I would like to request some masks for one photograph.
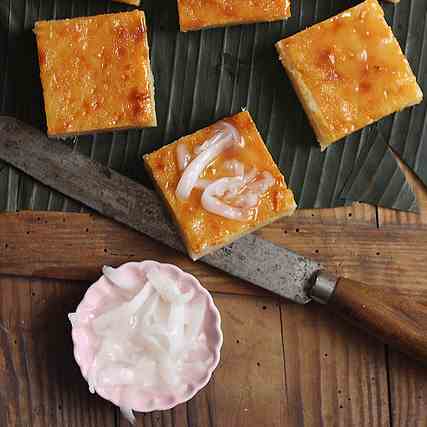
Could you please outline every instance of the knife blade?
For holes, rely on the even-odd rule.
[[[160,199],[154,191],[74,151],[71,146],[60,141],[47,138],[42,132],[14,118],[3,116],[0,119],[0,158],[16,168],[31,176],[42,183],[86,205],[102,214],[127,225],[181,252],[185,252],[184,246]],[[320,269],[319,264],[272,243],[253,234],[250,234],[219,250],[200,259],[202,261],[221,270],[301,304],[307,303],[310,299],[306,290],[311,284],[314,273]]]
[[[322,270],[319,264],[252,234],[241,238],[232,244],[205,257],[201,261],[300,304],[305,304],[312,299],[323,304],[354,324],[418,360],[427,361],[427,336],[425,329],[427,322],[427,311],[423,304],[406,297],[395,298],[389,292],[344,278],[338,278]],[[127,225],[181,252],[185,250],[178,234],[164,209],[160,200],[153,191],[78,153],[65,143],[50,140],[41,132],[13,118],[2,116],[0,120],[0,159],[47,185],[107,216]]]

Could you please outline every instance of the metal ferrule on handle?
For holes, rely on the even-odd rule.
[[[309,291],[309,296],[314,300],[319,303],[323,304],[327,304],[332,296],[335,290],[338,279],[333,275],[325,271],[319,271],[316,276],[313,287]]]

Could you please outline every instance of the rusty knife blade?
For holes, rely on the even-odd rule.
[[[6,162],[44,184],[84,204],[98,212],[149,236],[181,252],[186,252],[181,239],[155,192],[136,182],[74,151],[72,147],[60,141],[50,139],[42,132],[12,117],[0,116],[0,159]],[[250,233],[228,246],[202,258],[200,260],[221,270],[301,304],[307,303],[310,299],[306,292],[315,274],[320,268],[319,264],[262,238]]]

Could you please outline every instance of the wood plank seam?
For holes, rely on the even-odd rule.
[[[289,403],[288,398],[289,394],[288,389],[287,370],[286,365],[286,347],[284,330],[285,326],[285,320],[283,314],[283,306],[279,298],[278,305],[279,303],[279,308],[281,328],[282,347],[283,351],[283,371],[285,391],[285,395],[286,399],[285,404],[285,415],[289,410]],[[286,420],[285,418],[283,425],[286,426]]]
[[[427,371],[424,367],[387,347],[386,351],[387,359],[390,407],[390,419],[393,427],[426,427],[427,413]],[[426,234],[427,214],[427,189],[415,175],[403,162],[398,159],[401,167],[404,171],[408,181],[416,193],[418,205],[420,209],[419,215],[378,208],[378,225],[381,230],[392,227],[407,228],[413,228],[421,234]],[[423,278],[419,288],[419,298],[425,298],[427,291],[426,276],[422,271],[422,263],[413,267]],[[417,244],[415,240],[410,242],[417,247],[417,252],[425,252],[421,246]]]
[[[390,427],[394,427],[393,413],[392,406],[392,400],[391,379],[390,364],[389,355],[390,351],[389,346],[385,345],[385,363],[387,378],[387,389],[388,395],[387,395],[389,403],[389,413]]]

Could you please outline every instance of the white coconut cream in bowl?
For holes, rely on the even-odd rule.
[[[188,400],[207,384],[220,359],[220,351],[223,340],[220,324],[220,316],[212,298],[195,277],[172,265],[149,261],[126,263],[118,268],[104,267],[102,277],[89,288],[74,313],[69,315],[72,326],[72,335],[74,346],[74,356],[91,391],[116,404],[130,421],[134,420],[133,411],[145,412],[169,409]]]

